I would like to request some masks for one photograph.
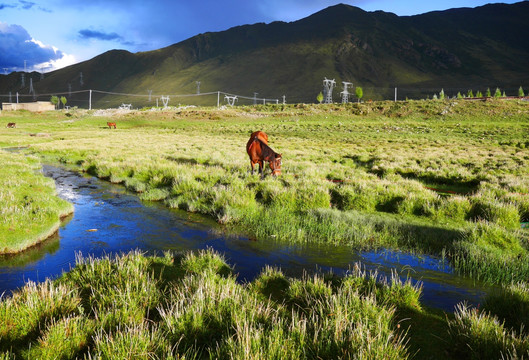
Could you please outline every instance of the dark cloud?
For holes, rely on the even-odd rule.
[[[16,8],[17,6],[12,4],[8,4],[0,3],[0,10],[10,8]]]
[[[45,46],[38,42],[32,39],[28,32],[20,25],[10,25],[0,22],[0,67],[5,68],[22,68],[25,59],[29,68],[42,63],[60,59],[65,55],[61,51],[55,50],[50,46]]]
[[[25,10],[29,10],[30,9],[34,6],[36,5],[36,3],[28,1],[23,0],[19,0],[20,5],[21,3],[21,8]]]
[[[88,29],[84,29],[79,31],[79,34],[81,38],[86,39],[93,39],[109,41],[116,40],[122,41],[123,39],[121,36],[114,32],[112,33],[106,33],[98,31],[96,31]]]

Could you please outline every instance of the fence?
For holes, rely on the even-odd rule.
[[[66,106],[93,109],[117,108],[124,104],[133,108],[159,107],[185,105],[208,106],[229,106],[263,104],[300,103],[316,103],[317,92],[314,96],[306,95],[301,95],[289,97],[269,98],[242,95],[219,91],[191,94],[159,94],[147,93],[141,94],[123,93],[94,90],[81,90],[41,94],[24,94],[20,93],[0,94],[0,102],[9,103],[23,103],[39,101],[49,101],[52,96],[66,97]],[[466,96],[470,90],[475,94],[479,92],[486,94],[487,87],[464,88],[460,87],[430,88],[362,87],[364,95],[361,100],[383,100],[431,99],[439,96],[442,89],[446,98],[454,98],[459,94]],[[508,96],[518,96],[519,87],[501,88],[502,95],[504,92]],[[340,90],[335,90],[333,100],[335,102],[341,102]],[[360,100],[355,97],[353,89],[349,99],[350,103]],[[493,94],[496,88],[491,88]]]

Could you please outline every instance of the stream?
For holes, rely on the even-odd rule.
[[[74,204],[75,213],[64,220],[58,232],[48,240],[20,254],[0,257],[0,293],[9,294],[30,280],[40,282],[49,277],[54,279],[75,265],[76,253],[98,257],[138,249],[149,255],[161,255],[164,250],[182,251],[211,248],[224,255],[227,262],[232,265],[240,281],[252,281],[266,265],[279,267],[286,276],[299,277],[305,272],[310,273],[321,271],[343,275],[359,261],[367,270],[377,270],[379,274],[390,276],[394,270],[404,279],[408,276],[415,282],[420,281],[423,285],[422,304],[452,312],[457,303],[464,301],[477,305],[489,289],[470,279],[455,275],[447,263],[434,257],[413,255],[396,251],[358,252],[349,247],[324,244],[285,244],[273,238],[255,241],[241,235],[229,233],[211,218],[168,208],[160,203],[142,201],[123,187],[60,167],[43,165],[43,175],[54,178],[59,196]]]

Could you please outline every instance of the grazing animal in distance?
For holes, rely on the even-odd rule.
[[[9,128],[16,128],[16,123],[8,123],[6,127]]]
[[[107,122],[107,126],[110,128],[114,127],[112,128],[116,129],[116,123],[114,122]]]
[[[251,171],[253,175],[254,170],[254,166],[257,162],[259,165],[259,172],[263,178],[264,174],[264,161],[268,162],[273,176],[277,176],[281,174],[282,154],[277,153],[268,146],[266,142],[260,139],[257,133],[261,133],[261,137],[268,140],[268,136],[262,132],[254,132],[251,137],[247,144],[247,152],[249,156],[251,164]]]

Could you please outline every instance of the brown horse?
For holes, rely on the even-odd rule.
[[[116,129],[116,123],[114,122],[107,122],[107,126],[110,128],[114,127],[112,128]]]
[[[247,152],[250,158],[252,173],[253,174],[254,170],[254,166],[257,162],[259,165],[259,173],[264,177],[264,161],[268,161],[273,176],[277,176],[281,174],[282,154],[277,153],[268,146],[267,143],[260,139],[258,133],[261,133],[261,137],[267,140],[268,138],[266,134],[262,132],[255,132],[250,139],[247,144]]]
[[[250,146],[256,138],[260,140],[265,144],[267,145],[268,143],[268,135],[262,131],[257,131],[252,133],[248,142],[247,143],[246,148],[247,152],[249,152],[249,148]]]
[[[9,128],[16,128],[16,123],[8,123],[6,127]]]

